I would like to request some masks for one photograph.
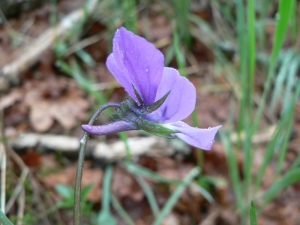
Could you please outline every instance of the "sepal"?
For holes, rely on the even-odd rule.
[[[141,107],[140,112],[145,115],[148,114],[149,114],[157,110],[165,101],[169,95],[171,91],[168,92],[161,98],[155,102],[147,106],[145,106]]]

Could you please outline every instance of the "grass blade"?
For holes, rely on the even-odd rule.
[[[225,134],[223,132],[219,132],[220,136],[222,142],[225,147],[227,160],[228,162],[229,172],[236,199],[237,203],[237,208],[242,209],[243,207],[243,201],[242,192],[241,183],[238,172],[239,170],[236,156],[233,151],[233,147],[232,147],[230,138]]]
[[[111,195],[112,199],[112,204],[114,208],[119,215],[127,225],[135,225],[135,223],[134,222],[126,212],[120,203],[114,195],[113,194]]]
[[[159,213],[159,207],[154,194],[150,187],[147,183],[143,178],[142,176],[137,175],[136,178],[139,184],[142,188],[144,192],[145,193],[149,203],[151,209],[155,217],[157,217]]]
[[[130,30],[135,33],[137,33],[137,18],[136,1],[134,0],[125,0],[123,1],[124,15],[124,19],[125,27],[129,30]]]
[[[256,209],[253,201],[251,201],[250,216],[250,225],[257,225],[258,223],[257,224]]]
[[[103,195],[102,202],[102,208],[98,216],[97,220],[98,224],[108,224],[113,225],[117,224],[116,220],[115,219],[112,215],[110,210],[111,194],[110,188],[112,179],[113,172],[113,168],[111,165],[106,167],[103,183],[103,192],[102,197]]]
[[[13,225],[13,224],[6,216],[0,208],[0,224],[7,225]]]
[[[278,12],[279,17],[276,28],[275,32],[274,43],[272,50],[270,64],[269,63],[268,76],[266,81],[265,81],[263,94],[261,98],[256,116],[252,129],[252,133],[255,133],[258,128],[266,103],[267,96],[271,86],[271,82],[274,76],[275,72],[275,68],[276,66],[279,53],[283,45],[284,40],[286,36],[288,27],[288,23],[290,19],[291,15],[292,4],[293,0],[280,0],[279,5],[279,14]]]
[[[182,185],[181,183],[170,197],[162,209],[160,214],[158,216],[153,223],[153,225],[158,225],[162,224],[163,219],[169,214],[179,199],[181,195],[185,189],[192,181],[195,178],[199,175],[200,171],[200,169],[196,167],[195,169],[194,167],[184,179]]]
[[[270,112],[274,111],[276,104],[277,103],[280,96],[281,96],[284,83],[287,77],[288,71],[290,66],[290,62],[291,62],[296,53],[294,50],[290,50],[285,53],[282,61],[280,69],[276,78],[275,85],[273,92],[271,101],[270,106]]]
[[[280,180],[276,182],[267,190],[259,197],[256,199],[262,199],[264,200],[264,204],[260,207],[260,210],[264,208],[264,206],[268,204],[277,194],[278,192],[294,183],[299,181],[300,179],[300,168],[297,169],[288,171]]]
[[[297,89],[294,96],[292,101],[290,101],[290,104],[288,110],[286,110],[283,114],[281,119],[272,138],[267,147],[265,155],[262,163],[259,169],[257,178],[255,186],[255,190],[258,190],[259,186],[260,186],[264,176],[267,167],[273,156],[275,152],[275,148],[282,147],[279,157],[278,161],[279,165],[277,171],[277,175],[281,169],[284,157],[285,157],[286,146],[289,135],[290,134],[291,124],[293,120],[294,109],[295,105],[300,93],[300,87],[299,82],[297,82],[298,84]],[[279,141],[280,141],[283,140],[283,145],[282,143],[279,147],[278,145]],[[287,129],[287,125],[289,125],[289,130],[285,130]]]
[[[173,180],[167,179],[160,175],[147,169],[133,163],[128,163],[127,162],[126,167],[129,172],[134,174],[137,175],[149,178],[149,179],[154,180],[158,182],[166,183],[170,183],[179,184],[183,182],[179,180]]]
[[[179,35],[181,40],[183,40],[186,45],[186,46],[190,47],[191,45],[191,41],[192,41],[189,30],[189,24],[188,20],[190,13],[190,0],[172,0],[172,2],[173,8],[175,12],[176,24],[178,27],[178,31],[180,31]]]
[[[288,109],[287,107],[285,111],[283,111],[286,116],[288,121],[285,123],[286,127],[285,126],[286,131],[283,136],[283,142],[281,151],[279,153],[277,170],[276,171],[276,177],[278,176],[283,166],[286,153],[287,147],[291,132],[294,120],[293,121],[294,116],[295,108],[298,98],[300,94],[300,85],[299,81],[294,83],[298,85],[293,97],[292,101],[287,101],[289,102]]]
[[[173,35],[173,42],[175,53],[176,61],[177,61],[181,76],[187,77],[187,75],[185,67],[185,58],[184,53],[180,44],[180,41],[179,36],[177,30],[177,25],[174,26]]]

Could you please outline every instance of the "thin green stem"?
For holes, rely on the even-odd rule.
[[[119,215],[127,225],[135,225],[134,221],[133,221],[124,209],[116,197],[113,194],[111,195],[112,199],[112,204],[114,208]]]
[[[157,217],[159,214],[159,210],[160,210],[154,194],[150,187],[141,175],[137,175],[136,178],[137,181],[142,188],[148,200],[151,210],[155,217]]]
[[[197,164],[199,168],[202,168],[204,163],[204,151],[202,151],[198,149],[197,150]],[[192,114],[193,125],[196,127],[199,127],[199,122],[197,112],[197,110],[195,109]]]
[[[108,193],[104,195],[103,194],[102,203],[102,210],[104,210],[110,212],[109,208],[110,202],[110,187],[112,178],[113,170],[112,166],[109,165],[106,169],[105,174],[103,188],[103,193]]]
[[[74,199],[74,216],[73,214],[74,221],[74,225],[80,225],[81,223],[81,185],[83,170],[85,153],[87,141],[89,136],[85,131],[82,138],[80,141],[80,145],[78,161],[77,167],[76,178],[75,188]],[[112,107],[120,107],[120,103],[114,103],[110,102],[101,106],[94,114],[90,120],[88,124],[93,126],[93,124],[102,111],[103,111],[107,108]]]

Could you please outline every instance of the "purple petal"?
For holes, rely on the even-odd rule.
[[[171,90],[169,95],[163,105],[153,113],[149,115],[149,119],[163,123],[167,123],[179,121],[185,118],[191,114],[195,107],[196,97],[196,91],[194,85],[187,79],[179,74],[177,70],[170,68],[165,67],[163,73],[162,79],[157,92],[155,101],[164,96],[167,92]]]
[[[137,128],[131,124],[127,122],[123,121],[119,121],[104,125],[97,126],[87,125],[82,125],[82,129],[86,132],[90,134],[99,135],[106,135],[123,131],[134,130],[138,129]]]
[[[154,45],[150,43],[145,39],[134,34],[124,28],[120,28],[116,33],[113,40],[113,53],[108,58],[106,64],[109,70],[122,85],[133,99],[137,100],[132,87],[132,83],[134,85],[141,96],[146,105],[150,104],[154,102],[157,90],[162,77],[164,58],[161,52],[156,49]]]
[[[175,123],[170,124],[171,127],[181,132],[182,133],[178,133],[174,134],[176,136],[187,143],[195,147],[200,148],[206,150],[210,150],[214,141],[214,137],[221,127],[222,126],[218,126],[206,129],[202,129],[191,127],[183,122],[180,121]]]

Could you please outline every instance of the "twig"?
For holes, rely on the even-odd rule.
[[[4,111],[2,110],[0,110],[0,139],[0,157],[1,171],[0,194],[0,201],[1,199],[0,207],[0,211],[1,209],[4,213],[5,211],[6,192],[6,190],[5,192],[6,178],[6,161],[7,157],[6,150],[6,142],[4,128]]]
[[[74,220],[74,225],[80,225],[81,223],[81,185],[83,170],[84,162],[85,152],[87,141],[89,136],[85,131],[82,138],[80,141],[80,145],[78,161],[77,167],[76,178],[75,190],[74,197],[74,216],[73,214]],[[105,104],[98,109],[94,115],[93,115],[88,124],[93,126],[93,124],[102,111],[103,111],[107,108],[112,107],[120,107],[120,103],[111,103],[111,102]]]
[[[43,188],[34,177],[32,173],[30,172],[28,177],[29,177],[30,180],[34,191],[33,193],[34,197],[34,202],[38,203],[37,204],[37,207],[40,212],[46,212],[46,209],[43,203],[43,201],[41,201],[41,188],[43,191]],[[48,225],[50,225],[50,222],[48,218],[46,213],[40,213],[38,217],[37,215],[37,219],[43,218],[43,224]],[[49,201],[53,200],[46,195],[45,194],[45,199],[46,201],[49,205],[49,207],[53,206],[55,203]],[[62,225],[62,220],[59,213],[57,213],[57,215]],[[58,222],[57,224],[59,224]]]
[[[222,211],[218,208],[217,208],[213,210],[212,211],[202,222],[201,225],[211,225],[216,224],[216,220],[220,214],[221,212]]]
[[[65,56],[66,57],[79,50],[84,48],[97,42],[101,40],[104,36],[104,34],[100,33],[85,39],[79,42],[78,42],[69,48],[68,51]]]
[[[112,204],[115,210],[120,216],[126,224],[131,225],[135,225],[134,221],[133,221],[124,209],[118,200],[113,194],[113,193],[111,194],[112,200]]]
[[[6,193],[5,189],[6,181],[6,152],[4,146],[4,144],[0,143],[0,153],[1,171],[1,187],[0,185],[1,191],[0,193],[1,201],[0,209],[4,212],[5,212],[5,205]]]
[[[17,224],[15,225],[23,225],[23,220],[25,205],[25,188],[22,188],[21,192],[18,199],[18,206],[19,204],[17,216],[18,217]]]
[[[47,134],[29,133],[24,133],[9,142],[10,146],[17,151],[19,150],[26,149],[34,148],[38,151],[51,151],[60,152],[64,154],[75,156],[78,155],[79,143],[79,138],[72,137],[68,136]],[[141,155],[155,156],[158,157],[163,156],[170,155],[174,154],[174,150],[171,146],[165,139],[159,138],[155,136],[148,136],[146,137],[132,137],[128,138],[128,143],[131,148],[131,154],[133,157],[137,157]],[[86,155],[87,155],[95,159],[99,159],[103,160],[107,162],[117,161],[126,157],[126,146],[123,141],[117,141],[108,144],[94,140],[90,140],[89,144],[86,148]]]
[[[29,170],[28,168],[18,154],[17,154],[11,149],[9,149],[10,156],[22,170],[22,172],[17,185],[15,188],[11,197],[7,203],[6,206],[6,214],[10,210],[13,204],[19,195],[23,188],[23,185],[27,176],[29,172]]]
[[[17,76],[22,73],[26,71],[37,62],[44,51],[51,47],[56,39],[63,40],[70,31],[77,25],[86,21],[88,15],[92,14],[96,8],[98,1],[96,0],[92,0],[83,8],[81,8],[67,15],[56,27],[50,28],[47,30],[30,44],[22,50],[23,53],[19,54],[19,57],[15,59],[12,63],[4,66],[0,71],[0,83],[3,82],[9,83],[17,80]]]

